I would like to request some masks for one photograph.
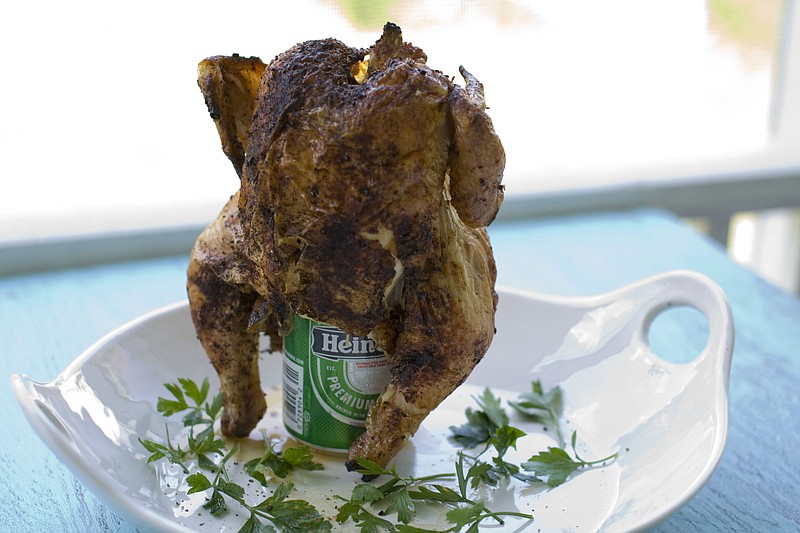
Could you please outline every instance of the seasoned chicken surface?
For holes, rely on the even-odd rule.
[[[494,219],[503,197],[504,150],[486,113],[482,85],[462,67],[463,87],[427,65],[423,50],[403,42],[400,28],[388,22],[380,39],[368,50],[352,48],[332,39],[304,42],[279,55],[266,67],[255,58],[212,57],[199,64],[199,84],[221,137],[223,149],[240,175],[241,187],[196,242],[188,270],[188,294],[197,334],[219,375],[225,398],[222,432],[230,436],[247,436],[267,409],[259,381],[257,353],[258,331],[270,333],[274,349],[291,329],[293,316],[300,315],[333,325],[354,335],[370,335],[393,363],[391,381],[370,412],[363,435],[351,447],[346,465],[353,469],[359,456],[386,465],[434,408],[466,379],[492,343],[496,302],[494,260],[485,227]]]

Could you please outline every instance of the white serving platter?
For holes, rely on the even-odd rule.
[[[513,481],[475,494],[494,510],[519,511],[535,515],[534,522],[511,518],[502,526],[486,521],[485,531],[633,531],[652,527],[688,502],[712,475],[724,448],[727,431],[727,389],[733,346],[733,321],[724,293],[709,279],[689,271],[672,271],[590,298],[566,298],[501,288],[497,317],[497,335],[487,355],[467,381],[432,414],[395,460],[399,472],[416,476],[451,470],[457,453],[447,438],[449,426],[464,423],[464,410],[486,386],[507,401],[528,390],[533,379],[541,380],[546,389],[558,385],[564,393],[563,431],[577,431],[580,455],[588,460],[619,452],[616,462],[580,472],[555,489]],[[233,511],[219,519],[202,510],[205,494],[186,495],[187,485],[180,469],[163,461],[148,465],[139,438],[156,440],[182,432],[178,418],[166,420],[156,410],[156,397],[168,395],[163,385],[183,376],[199,382],[208,377],[214,390],[219,384],[196,337],[186,303],[179,303],[150,313],[110,333],[80,355],[51,383],[38,383],[23,375],[11,376],[15,393],[31,425],[56,456],[102,499],[146,531],[237,531],[248,515]],[[668,362],[655,354],[649,341],[651,324],[663,311],[684,305],[699,311],[707,322],[708,340],[698,354],[682,354],[681,363]],[[308,499],[330,518],[336,515],[337,495],[348,496],[359,476],[344,471],[341,457],[320,455],[326,470],[296,474],[294,498]],[[287,440],[281,423],[280,354],[264,352],[261,363],[262,379],[271,408],[251,438],[244,441],[242,455],[260,455],[264,435],[273,440]],[[528,433],[508,458],[519,461],[556,444],[553,432],[512,414],[511,422]],[[420,514],[421,525],[445,528],[444,513],[431,509]],[[248,498],[264,497],[263,489],[254,489]],[[245,484],[243,472],[232,472],[235,479]],[[333,530],[352,530],[352,521]]]

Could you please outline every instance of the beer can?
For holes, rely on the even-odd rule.
[[[283,421],[288,433],[298,440],[321,450],[344,453],[353,441],[363,432],[368,411],[388,384],[390,377],[390,365],[383,352],[371,338],[347,334],[336,327],[296,315],[293,322],[293,330],[283,341]]]

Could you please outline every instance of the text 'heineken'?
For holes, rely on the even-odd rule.
[[[295,316],[291,333],[284,339],[283,382],[284,405],[283,412],[284,424],[290,434],[299,440],[315,447],[332,451],[345,451],[363,431],[367,413],[388,384],[390,377],[390,366],[383,352],[372,339],[347,334],[335,327],[297,316]]]

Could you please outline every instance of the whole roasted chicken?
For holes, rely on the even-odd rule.
[[[424,418],[466,378],[490,346],[494,332],[496,270],[485,228],[495,217],[503,198],[504,150],[486,113],[482,85],[462,67],[463,87],[427,65],[424,51],[403,41],[400,28],[388,22],[379,40],[369,49],[352,48],[332,39],[303,42],[276,57],[267,67],[258,58],[212,57],[199,64],[199,84],[222,141],[223,150],[240,176],[240,188],[196,242],[188,269],[188,294],[196,332],[220,378],[225,397],[222,430],[227,436],[247,436],[264,414],[266,406],[258,375],[258,332],[269,333],[275,350],[291,328],[294,315],[309,317],[355,335],[369,335],[385,351],[393,367],[389,384],[369,413],[364,434],[351,445],[346,465],[352,469],[360,456],[385,466],[420,425]]]

